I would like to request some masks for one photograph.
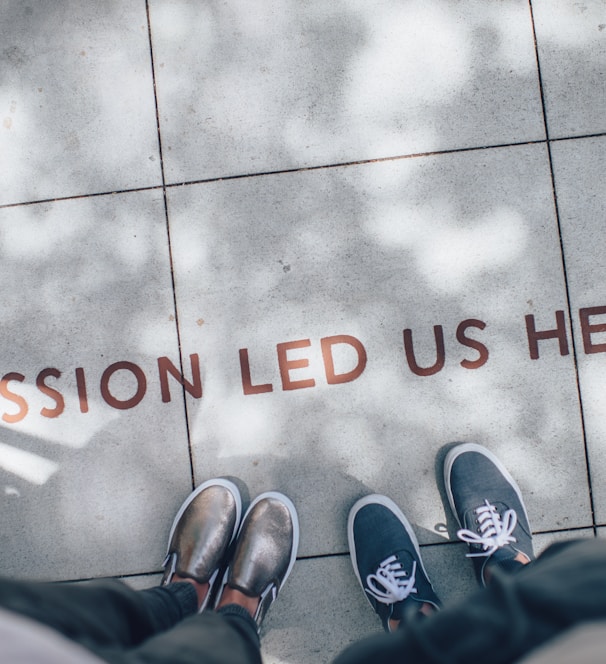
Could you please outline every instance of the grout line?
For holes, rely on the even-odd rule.
[[[151,186],[135,188],[92,193],[88,194],[80,194],[28,201],[12,203],[0,204],[0,209],[9,208],[29,206],[39,204],[59,202],[71,200],[77,200],[105,196],[111,196],[120,194],[141,192],[145,191],[162,190],[164,185],[155,185]]]
[[[590,524],[582,526],[574,526],[569,528],[533,531],[531,536],[546,535],[554,535],[564,533],[572,533],[587,530],[593,530],[595,535],[595,528],[604,526]],[[344,551],[333,553],[298,556],[296,560],[313,560],[327,558],[345,557],[349,556],[349,551]],[[461,540],[455,539],[448,539],[439,541],[423,543],[419,544],[420,548],[439,546],[454,546],[464,544]]]
[[[577,140],[605,137],[606,132],[592,134],[507,143],[461,148],[457,148],[382,157],[311,166],[243,174],[238,174],[170,183],[165,183],[164,166],[161,158],[162,184],[85,194],[81,194],[19,202],[0,204],[0,209],[10,208],[105,196],[116,195],[149,191],[234,180],[330,169],[409,159],[505,148]],[[160,141],[159,117],[157,103],[156,104],[157,129]],[[155,93],[155,74],[152,62],[152,73],[154,80],[154,95]],[[160,153],[162,153],[161,142]]]
[[[606,132],[600,132],[592,134],[585,134],[577,136],[571,136],[555,138],[548,138],[551,143],[567,141],[577,140],[598,138],[602,138],[606,136]]]
[[[565,533],[572,532],[576,532],[590,529],[594,531],[596,535],[595,530],[597,526],[593,523],[585,526],[576,526],[568,528],[559,529],[553,530],[533,531],[532,534],[533,536],[538,535],[547,535]]]
[[[112,577],[91,577],[61,580],[52,583],[75,582],[80,582],[89,581],[107,578],[116,578],[125,579],[159,575],[163,573],[163,569],[157,569],[152,571],[123,574]],[[542,531],[533,531],[532,535],[548,535],[564,533],[572,533],[587,530],[594,530],[594,535],[596,528],[606,527],[606,523],[594,525],[578,526],[568,528]],[[297,557],[297,561],[304,561],[334,558],[345,558],[350,556],[348,551],[323,554],[316,554]],[[464,543],[459,540],[444,540],[433,542],[420,544],[421,548],[436,546],[456,546]]]
[[[129,579],[141,577],[155,576],[163,573],[162,569],[150,572],[146,572],[122,574],[114,576],[101,576],[77,578],[55,580],[48,582],[53,584],[60,583],[79,583],[109,579]]]
[[[595,531],[595,525],[592,520],[592,524],[577,526],[573,526],[566,528],[561,528],[542,530],[531,531],[532,536],[545,535],[553,535],[572,532],[577,532],[590,529]],[[454,539],[445,540],[425,543],[421,543],[419,547],[442,546],[447,546],[460,544],[464,543],[460,540]]]
[[[540,58],[536,33],[532,0],[529,0],[529,5],[535,50],[544,126],[547,140],[547,149],[555,214],[560,245],[561,259],[565,285],[565,290],[570,327],[577,393],[578,398],[585,459],[587,481],[593,529],[596,535],[595,508],[591,476],[591,471],[587,438],[585,416],[580,379],[576,335],[573,321],[571,295],[565,254],[561,220],[553,163],[551,144],[553,142],[550,137],[541,69]]]
[[[146,12],[152,76],[156,119],[158,144],[162,182],[162,186],[165,220],[173,298],[173,303],[175,315],[175,326],[177,337],[180,367],[181,375],[185,377],[179,319],[175,282],[174,266],[170,230],[168,206],[161,134],[154,61],[154,57],[149,6],[149,0],[146,0]],[[195,489],[195,480],[191,436],[185,385],[182,383],[183,404],[187,439],[190,469],[191,489]]]
[[[537,37],[536,33],[534,15],[532,0],[528,0],[528,4],[529,10],[534,47],[537,70],[537,74],[543,121],[544,129],[547,143],[549,146],[550,137],[546,110],[546,106],[540,60]]]
[[[340,552],[324,554],[317,554],[301,556],[297,556],[297,561],[304,561],[321,559],[332,558],[336,558],[349,557],[349,550],[344,552]]]
[[[164,571],[161,567],[160,569],[149,572],[137,573],[131,573],[122,575],[118,577],[111,577],[114,578],[129,579],[143,577],[150,577],[160,575],[164,573]]]
[[[349,161],[336,163],[286,169],[282,169],[246,174],[240,174],[181,182],[167,184],[169,188],[225,181],[303,172],[349,167],[354,166],[425,157],[437,156],[494,149],[540,144],[545,143],[544,139],[480,146],[414,153],[409,154]]]

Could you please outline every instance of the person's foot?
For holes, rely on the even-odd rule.
[[[468,557],[472,558],[479,581],[485,586],[490,575],[490,568],[494,565],[506,571],[515,571],[534,558],[529,520],[519,487],[502,463],[488,449],[473,443],[459,444],[448,452],[444,464],[444,479],[450,506],[460,526],[457,536],[469,545]]]
[[[351,559],[354,571],[371,605],[380,618],[385,630],[390,632],[409,614],[430,613],[440,608],[440,601],[433,589],[423,564],[417,539],[408,521],[394,502],[385,496],[374,494],[358,500],[350,510],[348,521],[348,537]]]
[[[234,553],[223,578],[222,586],[215,604],[216,609],[233,603],[246,607],[259,628],[268,610],[282,588],[292,569],[296,560],[299,538],[299,526],[297,512],[291,500],[279,492],[267,492],[259,496],[252,502],[243,519],[237,537]]]
[[[228,480],[221,478],[206,481],[188,496],[179,510],[173,522],[169,537],[167,555],[163,565],[165,569],[161,585],[182,581],[193,583],[196,588],[200,612],[207,606],[216,587],[219,573],[225,561],[229,547],[236,535],[240,522],[242,507],[241,497],[237,486]]]

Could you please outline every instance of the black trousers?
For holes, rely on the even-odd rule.
[[[353,644],[336,659],[335,664],[401,664],[408,661],[417,664],[452,664],[482,660],[497,664],[512,662],[579,623],[606,619],[606,540],[597,539],[553,544],[538,560],[511,576],[495,573],[489,588],[479,591],[462,602],[428,618],[412,621],[393,634],[380,634]],[[45,584],[3,580],[0,584],[0,606],[33,619],[54,629],[111,663],[232,664],[260,664],[259,643],[254,623],[243,608],[232,606],[215,612],[196,613],[195,591],[190,584],[180,583],[168,587],[137,592],[116,581],[105,581],[86,584]]]
[[[489,587],[474,594],[460,603],[430,617],[417,619],[393,633],[374,636],[352,645],[337,658],[334,664],[401,664],[408,661],[417,664],[449,664],[484,661],[496,664],[515,662],[527,653],[579,623],[606,619],[606,540],[593,539],[571,542],[557,543],[548,548],[537,561],[526,566],[518,573],[510,576],[495,573]]]
[[[259,640],[254,622],[243,608],[231,605],[217,612],[208,611],[197,615],[197,600],[194,587],[188,583],[176,583],[163,588],[135,591],[118,581],[107,580],[83,584],[35,583],[0,579],[0,607],[25,616],[56,630],[71,640],[83,646],[105,661],[115,664],[140,663],[161,664],[260,664]]]

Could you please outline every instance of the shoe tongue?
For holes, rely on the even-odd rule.
[[[525,564],[516,559],[518,552],[510,546],[498,550],[490,557],[490,561],[489,563],[490,567],[494,567],[508,574],[519,572],[524,566]]]
[[[524,564],[514,558],[511,558],[500,561],[494,561],[497,568],[506,573],[509,574],[515,573],[521,570],[524,566]]]
[[[409,600],[413,600],[415,596],[410,595],[407,599],[392,605],[392,612],[390,618],[396,620],[404,621],[406,622],[410,621],[412,617],[417,615],[422,602],[416,601],[406,601]]]
[[[390,619],[397,620],[403,620],[405,617],[406,612],[407,614],[406,608],[406,604],[403,600],[403,602],[399,602],[392,605],[392,611]]]
[[[506,545],[496,550],[490,557],[490,561],[497,563],[502,564],[508,561],[514,560],[518,553],[511,545]]]

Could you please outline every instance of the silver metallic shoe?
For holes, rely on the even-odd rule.
[[[299,526],[297,512],[292,502],[283,494],[276,492],[267,492],[258,496],[250,505],[244,517],[238,534],[234,554],[224,576],[223,587],[219,593],[216,604],[220,601],[223,588],[227,585],[251,597],[259,597],[260,599],[254,618],[259,628],[268,610],[286,581],[296,561],[299,539]]]
[[[242,502],[239,490],[235,484],[223,478],[207,480],[188,496],[179,510],[173,522],[169,537],[167,555],[163,565],[165,569],[161,585],[168,585],[176,573],[181,577],[191,578],[200,583],[209,583],[209,589],[200,611],[208,605],[229,548],[239,528],[242,509]]]

